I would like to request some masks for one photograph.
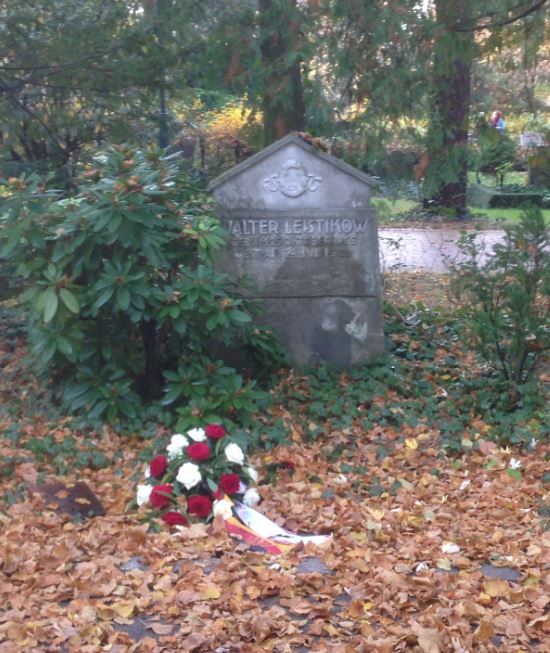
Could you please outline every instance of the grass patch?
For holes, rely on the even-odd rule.
[[[528,180],[528,175],[527,171],[512,171],[506,173],[504,179],[505,185],[512,185],[527,186]],[[480,173],[479,178],[481,184],[490,187],[497,187],[497,184],[495,175]],[[478,183],[478,178],[475,171],[468,171],[468,183]]]
[[[421,210],[421,203],[416,200],[401,198],[390,198],[386,197],[382,198],[377,197],[371,199],[377,213],[379,225],[384,226],[394,226],[409,223],[414,223],[419,221],[419,214]]]
[[[513,208],[489,208],[489,209],[470,207],[469,210],[472,215],[478,217],[487,219],[491,223],[503,222],[506,223],[518,223],[524,209],[523,207]],[[546,224],[550,226],[550,209],[542,209],[542,213]]]
[[[438,221],[438,216],[423,214],[421,202],[411,199],[395,197],[373,197],[372,202],[378,213],[378,218],[380,226],[394,226],[398,224],[425,222],[443,222],[447,220],[442,214]],[[509,224],[518,223],[524,207],[510,208],[480,208],[469,206],[469,213],[480,222],[486,221],[490,226],[498,223]],[[546,224],[550,226],[550,209],[541,209]],[[483,184],[492,177],[482,175]],[[510,173],[510,175],[523,175],[526,173]]]
[[[382,220],[387,216],[390,221],[396,217],[401,215],[405,215],[417,209],[420,205],[419,201],[401,198],[384,198],[376,197],[371,199],[378,212],[380,219]]]

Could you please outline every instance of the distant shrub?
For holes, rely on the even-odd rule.
[[[541,211],[537,206],[524,211],[519,222],[515,225],[507,227],[504,242],[496,245],[485,263],[481,266],[479,246],[476,242],[475,233],[464,234],[458,243],[465,260],[454,268],[454,289],[457,294],[466,295],[471,304],[464,314],[469,332],[478,352],[498,375],[506,392],[506,404],[509,409],[515,408],[524,396],[533,389],[526,390],[526,385],[533,377],[537,364],[550,347],[550,240]]]
[[[480,182],[479,173],[484,173],[494,175],[496,183],[500,187],[504,185],[504,181],[506,173],[512,170],[517,157],[516,146],[514,140],[507,134],[501,132],[487,123],[483,120],[477,122],[476,145],[471,154],[471,165],[476,172],[478,177],[477,181]]]

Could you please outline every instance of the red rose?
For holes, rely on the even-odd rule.
[[[198,495],[189,497],[188,502],[188,513],[200,518],[204,518],[208,517],[212,510],[212,503],[210,499],[206,496],[202,495]]]
[[[173,525],[179,525],[186,526],[188,525],[188,521],[185,516],[178,512],[170,511],[163,514],[161,518],[166,524]]]
[[[206,443],[202,442],[197,442],[192,444],[187,447],[187,453],[190,459],[196,462],[200,462],[205,460],[209,458],[210,454],[210,449]]]
[[[205,427],[205,432],[208,437],[212,439],[221,439],[226,435],[226,431],[224,427],[220,424],[210,424]]]
[[[226,495],[224,491],[222,490],[221,486],[218,486],[216,490],[213,493],[213,495],[214,499],[218,500],[223,499]]]
[[[241,483],[240,478],[237,474],[225,474],[220,477],[219,485],[226,494],[230,495],[238,492]]]
[[[151,505],[155,508],[161,509],[166,507],[170,504],[170,499],[166,494],[172,495],[172,485],[168,484],[154,486],[149,499]]]
[[[151,462],[149,467],[151,476],[157,479],[161,479],[164,475],[168,467],[168,460],[166,456],[162,455],[157,455]]]

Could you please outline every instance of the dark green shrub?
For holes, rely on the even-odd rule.
[[[507,228],[504,243],[496,245],[484,263],[480,262],[480,248],[475,232],[463,235],[459,243],[464,259],[462,263],[454,267],[454,289],[459,294],[465,295],[471,302],[470,308],[465,311],[466,323],[477,351],[499,376],[506,395],[506,404],[509,409],[516,408],[526,391],[525,386],[532,378],[537,364],[550,346],[550,323],[549,319],[550,297],[550,240],[540,209],[534,207],[524,211],[518,224]]]
[[[117,148],[95,158],[96,167],[86,172],[76,197],[60,200],[40,191],[40,179],[10,180],[11,193],[0,216],[0,254],[29,285],[20,300],[30,307],[31,319],[29,333],[33,353],[43,370],[48,368],[72,410],[85,411],[91,419],[138,418],[143,405],[164,396],[164,403],[177,407],[184,424],[212,419],[245,417],[265,395],[210,355],[216,345],[231,346],[256,341],[261,330],[254,328],[246,301],[229,292],[225,277],[215,272],[212,263],[224,237],[218,222],[210,216],[206,198],[193,192],[173,161],[161,158],[160,153]],[[276,356],[280,350],[274,345],[268,350]]]
[[[477,180],[480,184],[479,173],[491,174],[495,176],[496,185],[503,186],[506,172],[510,172],[517,157],[515,142],[511,137],[488,124],[484,117],[478,117],[476,124],[476,139],[474,148],[470,154],[471,165],[477,174]]]
[[[534,190],[528,187],[523,187],[521,191],[518,189],[508,190],[509,187],[498,188],[485,186],[477,184],[470,184],[468,188],[468,203],[472,206],[483,208],[518,208],[527,207],[532,205],[543,206],[543,193]]]

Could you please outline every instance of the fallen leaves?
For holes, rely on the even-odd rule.
[[[212,600],[219,599],[221,595],[221,590],[218,586],[207,585],[202,592],[202,598],[205,600]]]
[[[506,580],[499,579],[486,580],[483,586],[485,593],[492,597],[503,597],[507,595],[509,591],[509,586]]]
[[[480,446],[461,459],[442,458],[437,445],[438,433],[420,425],[401,434],[387,425],[370,434],[352,426],[345,432],[333,432],[322,441],[275,448],[254,461],[260,470],[264,460],[280,471],[269,485],[262,485],[262,511],[288,529],[334,534],[325,547],[298,546],[276,560],[232,539],[220,527],[197,524],[185,529],[153,533],[124,507],[133,496],[133,475],[146,442],[125,441],[106,432],[100,444],[107,451],[121,450],[118,465],[103,470],[87,469],[63,479],[63,487],[47,500],[41,494],[27,493],[0,513],[0,653],[62,651],[69,653],[160,653],[166,651],[204,653],[283,653],[306,650],[316,653],[519,653],[547,653],[550,636],[550,538],[537,508],[548,501],[548,486],[542,482],[549,445],[540,443],[536,451],[521,454],[521,477],[508,475],[510,454],[488,441],[471,437]],[[77,482],[85,483],[105,508],[105,514],[89,518],[86,495],[73,496],[74,514],[61,511]],[[16,480],[23,490],[38,481],[36,464],[22,463],[14,467],[14,477],[0,479],[3,492]],[[45,470],[44,484],[60,483]],[[486,425],[478,423],[475,432],[486,433]],[[341,454],[330,457],[337,445]]]
[[[422,627],[420,624],[413,620],[411,624],[411,630],[417,637],[419,646],[424,653],[440,653],[442,644],[441,636],[438,630],[429,628]]]
[[[446,558],[441,558],[436,561],[436,564],[437,568],[446,571],[451,571],[452,567],[452,564],[450,560]]]
[[[451,542],[444,542],[442,546],[441,547],[442,552],[444,553],[451,554],[455,554],[460,552],[460,546],[455,543]]]

